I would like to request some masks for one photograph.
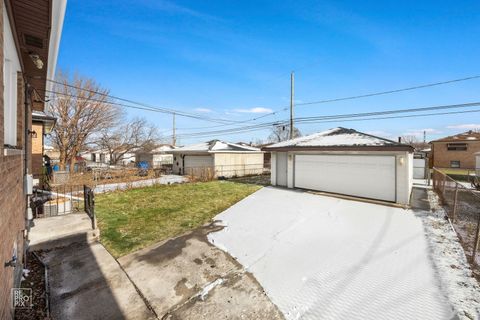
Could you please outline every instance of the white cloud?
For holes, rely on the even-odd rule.
[[[480,124],[460,124],[458,125],[453,125],[447,126],[447,128],[452,129],[458,129],[469,130],[480,129]]]
[[[268,108],[258,107],[253,107],[255,108],[245,109],[236,109],[233,111],[240,113],[269,113],[273,112],[273,110]]]
[[[194,109],[196,112],[207,113],[211,113],[212,111],[211,109],[205,108],[196,108]]]

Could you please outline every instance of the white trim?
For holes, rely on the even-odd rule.
[[[47,79],[52,79],[55,77],[55,73],[58,55],[61,37],[64,20],[65,13],[67,0],[52,0],[52,7],[51,18],[52,16],[50,35],[48,57],[48,62]],[[46,90],[52,90],[53,83],[47,80],[46,86]]]
[[[4,40],[3,52],[4,56],[3,67],[3,72],[4,90],[3,94],[4,108],[4,132],[0,133],[4,135],[4,144],[15,146],[17,145],[17,74],[18,72],[22,71],[20,62],[12,30],[12,27],[4,4],[3,14],[4,24],[3,28]]]

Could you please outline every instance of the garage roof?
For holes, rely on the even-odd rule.
[[[213,140],[202,143],[196,144],[181,147],[169,152],[176,153],[209,153],[232,152],[262,152],[259,148],[231,143],[223,141],[217,140]]]
[[[356,151],[360,150],[383,151],[408,151],[413,152],[413,147],[409,145],[400,143],[390,140],[364,133],[351,129],[340,127],[329,129],[329,130],[277,143],[263,148],[262,150],[269,151],[307,150],[335,150]]]
[[[480,132],[479,132],[471,130],[466,132],[451,136],[446,137],[432,141],[429,143],[438,142],[447,142],[468,141],[480,141]]]

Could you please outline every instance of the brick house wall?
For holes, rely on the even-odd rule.
[[[3,92],[4,88],[3,77],[4,45],[3,22],[3,14],[4,6],[0,5],[0,97],[0,175],[1,179],[0,188],[0,319],[11,319],[13,314],[11,296],[11,290],[14,286],[18,286],[19,277],[23,268],[24,235],[25,223],[26,198],[24,192],[23,178],[24,172],[24,134],[25,122],[24,117],[25,113],[24,86],[22,77],[20,77],[17,86],[18,91],[17,108],[17,113],[18,119],[17,124],[17,149],[5,149],[4,144],[4,109]],[[4,263],[10,261],[14,254],[14,248],[16,248],[17,259],[17,265],[15,268],[11,267],[4,267]]]
[[[455,141],[453,142],[432,142],[433,166],[440,168],[451,168],[451,161],[460,161],[460,169],[475,169],[475,153],[480,151],[480,141]],[[467,143],[467,150],[463,151],[457,150],[453,150],[451,151],[446,148],[448,143]]]

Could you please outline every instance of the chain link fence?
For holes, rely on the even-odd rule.
[[[216,179],[220,179],[225,178],[225,179],[232,178],[252,176],[262,175],[266,175],[270,173],[270,168],[265,168],[263,161],[262,163],[244,164],[222,165],[210,166],[188,167],[184,168],[184,174],[190,177],[192,181],[208,181]]]
[[[438,195],[457,234],[467,257],[472,266],[472,269],[478,278],[480,275],[480,252],[479,248],[480,226],[480,192],[468,188],[444,173],[434,168],[432,175],[433,187]]]

